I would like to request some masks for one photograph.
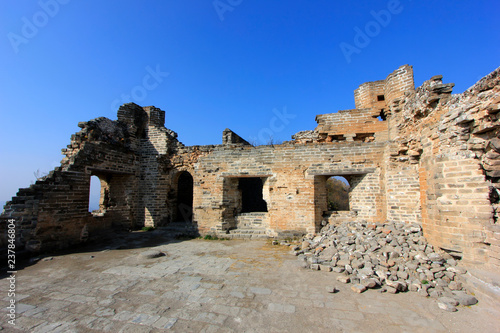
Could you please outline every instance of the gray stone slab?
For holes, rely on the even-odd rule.
[[[161,329],[166,329],[164,330],[170,329],[174,326],[178,319],[176,318],[161,317],[161,318],[156,321],[152,326]]]
[[[258,295],[270,295],[272,292],[272,290],[267,288],[255,287],[250,287],[249,290],[251,292]]]
[[[290,313],[295,313],[295,311],[296,309],[294,305],[287,304],[271,303],[268,306],[269,311],[277,312]]]
[[[16,306],[16,312],[17,314],[21,314],[29,310],[35,309],[36,307],[37,306],[27,304],[19,303],[17,303]]]
[[[24,295],[30,295],[23,304],[30,306],[18,318],[23,331],[70,332],[74,330],[104,332],[152,332],[169,330],[183,332],[222,332],[239,331],[258,332],[277,331],[281,332],[312,331],[371,331],[376,332],[423,331],[427,332],[470,331],[492,332],[499,326],[500,311],[482,302],[470,307],[458,306],[458,312],[454,313],[439,310],[436,301],[421,297],[416,293],[381,294],[371,288],[360,295],[350,290],[351,284],[336,283],[337,273],[306,270],[294,266],[297,257],[278,246],[269,247],[264,241],[215,241],[191,240],[162,245],[161,252],[167,252],[168,256],[153,260],[147,265],[138,262],[138,254],[148,249],[147,244],[138,249],[111,250],[91,260],[87,259],[92,253],[60,255],[57,261],[41,262],[23,269],[22,283]],[[327,288],[334,285],[340,290],[336,293],[329,293]],[[244,263],[240,265],[230,264],[236,262]],[[49,275],[58,279],[47,279]]]

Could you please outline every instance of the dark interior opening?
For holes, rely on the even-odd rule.
[[[385,121],[386,119],[385,109],[381,109],[379,116],[381,120]]]
[[[369,142],[373,142],[374,140],[375,133],[357,133],[353,139],[354,141]]]
[[[180,175],[178,179],[177,194],[177,205],[176,220],[179,221],[189,222],[192,221],[193,199],[193,178],[189,172],[183,171]]]
[[[333,135],[329,136],[331,137],[331,141],[346,141],[346,137],[345,136],[341,134],[342,135]]]
[[[378,95],[377,97],[377,101],[384,101],[385,100],[385,96],[383,95]]]
[[[263,198],[263,182],[261,178],[240,178],[239,181],[238,188],[241,192],[242,198],[242,209],[241,213],[254,212],[267,212],[267,204]]]

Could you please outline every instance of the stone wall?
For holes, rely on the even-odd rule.
[[[499,73],[498,68],[461,95],[450,95],[454,84],[442,84],[442,76],[436,76],[427,81],[415,91],[407,93],[401,100],[391,106],[391,121],[394,125],[395,141],[399,144],[393,151],[390,162],[394,169],[411,168],[411,164],[418,165],[418,170],[411,171],[411,177],[418,181],[422,211],[422,223],[425,236],[435,245],[457,255],[461,255],[470,263],[485,264],[496,268],[500,267],[499,244],[500,229],[497,223],[499,164],[495,162],[499,157],[497,145],[499,135],[498,104],[500,100]]]
[[[367,82],[360,85],[354,92],[355,105],[356,109],[366,109],[364,108],[376,109],[373,111],[380,111],[387,108],[385,100],[385,87],[386,83],[385,80],[378,80],[380,81]]]
[[[154,130],[161,121],[161,110],[156,109],[157,114],[149,119],[152,109],[142,108],[134,104],[125,104],[118,111],[118,121],[112,121],[106,118],[100,118],[77,124],[83,130],[71,136],[71,143],[61,152],[65,155],[60,166],[28,188],[20,189],[18,193],[5,207],[0,219],[2,226],[10,218],[15,218],[18,246],[33,251],[63,248],[86,241],[89,236],[96,236],[113,228],[130,229],[144,225],[145,213],[151,200],[146,196],[150,194],[141,184],[146,180],[155,183],[162,178],[152,172],[148,163],[155,161],[158,154],[151,154],[152,150],[166,151],[154,146],[156,139],[160,147],[165,141]],[[90,176],[97,176],[101,183],[101,197],[99,211],[94,213],[89,212]],[[5,245],[5,239],[3,234],[0,240],[1,247]],[[169,131],[164,128],[156,130],[160,133]],[[147,178],[152,174],[154,182]]]
[[[336,113],[320,115],[316,116],[316,120],[318,125],[315,130],[318,134],[318,138],[317,142],[331,142],[354,141],[368,142],[379,141],[387,141],[387,130],[388,132],[387,122],[377,118],[380,117],[380,110],[368,109],[341,110]]]
[[[5,220],[16,218],[18,245],[32,251],[65,247],[82,242],[112,228],[135,229],[145,226],[163,227],[173,222],[193,222],[201,234],[212,233],[223,234],[237,228],[264,229],[270,237],[288,233],[315,233],[326,222],[339,223],[345,220],[372,223],[389,221],[421,224],[425,235],[431,243],[470,263],[493,269],[500,268],[500,231],[498,225],[500,163],[499,114],[500,93],[498,69],[462,94],[452,95],[453,83],[442,83],[442,76],[435,76],[414,89],[412,66],[404,65],[382,80],[364,83],[355,92],[356,109],[316,116],[317,128],[300,132],[281,145],[253,146],[228,128],[223,132],[221,145],[187,147],[178,141],[176,133],[164,127],[165,112],[155,107],[141,107],[131,103],[119,107],[117,121],[99,118],[78,125],[83,129],[72,136],[70,145],[62,151],[65,156],[58,168],[28,188],[22,190],[6,205],[0,220],[2,227],[0,246],[6,246]],[[328,212],[326,181],[330,176],[344,176],[350,184],[349,211]],[[102,186],[100,209],[95,214],[88,212],[89,183],[92,175],[98,176]],[[249,190],[262,205],[254,211],[247,211]]]
[[[325,184],[328,176],[341,175],[351,179],[351,210],[357,214],[358,218],[370,221],[379,221],[385,219],[385,207],[383,207],[383,186],[380,179],[381,152],[385,149],[383,143],[366,143],[351,142],[343,145],[321,144],[286,144],[273,146],[245,147],[233,148],[222,146],[213,147],[198,157],[195,168],[191,170],[194,181],[194,219],[201,232],[218,232],[231,229],[236,227],[236,217],[241,213],[241,194],[238,190],[238,179],[251,177],[263,179],[263,197],[267,204],[268,214],[268,234],[273,235],[292,230],[304,232],[314,232],[318,230],[324,214],[327,210],[327,204]],[[184,154],[188,155],[192,152],[188,149]]]

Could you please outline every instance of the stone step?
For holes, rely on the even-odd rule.
[[[266,230],[265,229],[247,228],[237,228],[239,229],[234,229],[229,231],[230,234],[234,234],[238,233],[245,234],[266,234]]]
[[[190,223],[180,222],[174,222],[162,227],[158,227],[157,229],[162,232],[165,233],[169,234],[173,236],[191,236],[195,237],[199,236],[198,227]]]
[[[229,232],[230,233],[223,236],[229,238],[234,239],[266,239],[269,237],[268,236],[265,229],[248,228],[244,228],[242,229],[234,229],[229,231]]]
[[[232,239],[268,239],[269,237],[265,234],[224,234],[226,235],[221,235],[221,237]]]
[[[157,229],[164,230],[197,230],[197,228],[196,227],[192,227],[184,226],[186,227],[178,226],[168,226],[164,227],[161,227]]]

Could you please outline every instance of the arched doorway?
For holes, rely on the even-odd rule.
[[[178,177],[177,188],[177,205],[176,210],[175,221],[180,222],[192,222],[193,200],[193,178],[190,173],[186,171],[182,171]]]

